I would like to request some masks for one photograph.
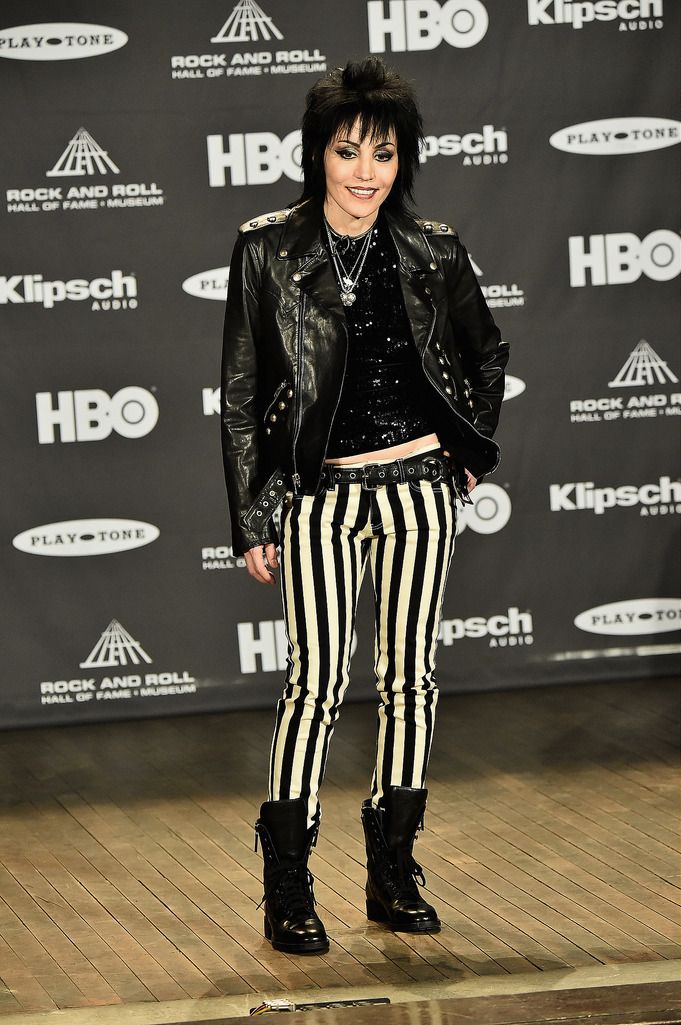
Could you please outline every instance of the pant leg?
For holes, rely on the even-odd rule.
[[[318,822],[321,816],[318,793],[324,775],[329,745],[348,681],[357,599],[368,554],[366,531],[369,513],[368,493],[352,482],[312,496],[287,497],[282,514],[280,573],[285,623],[288,641],[288,667],[283,695],[277,704],[275,725],[270,754],[269,801],[302,796],[308,803],[308,825]]]
[[[455,544],[456,528],[456,507],[453,487],[446,481],[435,483],[419,481],[411,483],[390,484],[375,493],[382,522],[371,545],[371,565],[376,606],[375,673],[380,700],[378,715],[377,759],[371,786],[372,800],[375,806],[388,786],[424,787],[432,739],[438,692],[435,674],[435,658],[444,591]]]

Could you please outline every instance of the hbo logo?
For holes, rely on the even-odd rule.
[[[592,286],[633,283],[643,275],[655,281],[669,281],[681,273],[681,240],[676,232],[666,229],[656,229],[642,239],[632,232],[624,232],[589,236],[589,247],[583,236],[572,236],[568,239],[570,267],[570,286],[575,287],[586,287],[588,271]]]
[[[505,490],[499,486],[491,483],[482,482],[474,488],[470,496],[473,502],[473,506],[466,505],[458,511],[457,522],[457,535],[468,527],[477,533],[484,534],[496,533],[505,527],[510,518],[512,509],[510,498]]]
[[[385,52],[388,48],[393,52],[433,50],[444,41],[455,48],[468,48],[477,44],[486,34],[489,20],[486,8],[480,0],[447,0],[442,5],[435,0],[390,0],[386,15],[383,0],[369,0],[367,5],[369,46],[370,52]]]
[[[225,187],[227,183],[227,168],[230,173],[230,185],[235,186],[271,184],[280,180],[283,174],[297,182],[302,180],[300,160],[301,132],[298,128],[281,139],[273,132],[256,132],[244,134],[229,134],[226,147],[224,135],[207,135],[207,148],[209,181],[210,187]]]
[[[99,389],[58,392],[55,406],[50,392],[36,393],[36,407],[39,444],[51,444],[56,441],[55,428],[59,428],[60,442],[97,441],[107,438],[113,431],[126,438],[139,438],[149,433],[157,423],[159,410],[155,397],[145,388],[130,386],[120,390],[112,396]]]

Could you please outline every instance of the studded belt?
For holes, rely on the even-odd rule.
[[[453,473],[452,464],[447,457],[435,455],[402,457],[388,463],[370,463],[359,466],[348,464],[323,464],[321,483],[329,489],[340,483],[359,483],[366,489],[373,490],[378,486],[393,482],[402,482],[426,479],[432,481],[451,478]]]

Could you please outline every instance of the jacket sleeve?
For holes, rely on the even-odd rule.
[[[260,327],[258,298],[261,276],[256,248],[249,244],[245,233],[239,231],[231,257],[223,335],[221,378],[221,438],[224,469],[230,514],[233,553],[241,556],[248,548],[276,541],[271,522],[259,526],[243,521],[258,492],[258,428],[256,412],[257,346]]]
[[[449,313],[465,376],[470,384],[470,394],[476,431],[490,439],[496,430],[505,388],[505,369],[509,356],[509,344],[504,341],[488,307],[466,249],[457,235],[454,248],[445,266],[446,270]]]

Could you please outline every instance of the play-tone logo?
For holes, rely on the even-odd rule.
[[[574,125],[559,130],[552,134],[549,140],[550,145],[565,152],[589,155],[606,155],[631,154],[669,147],[681,143],[681,121],[666,118],[641,116],[606,118]]]
[[[47,186],[26,186],[6,189],[7,213],[30,213],[127,208],[132,207],[163,206],[165,202],[164,191],[155,183],[123,182],[96,182],[67,184],[68,180],[116,175],[121,173],[117,164],[85,128],[81,126],[69,141],[52,167],[46,171],[46,177],[63,180],[61,184]]]
[[[68,60],[98,56],[123,47],[128,42],[128,36],[121,30],[97,24],[60,22],[56,23],[39,23],[0,29],[0,57],[18,60]]]
[[[640,598],[610,603],[586,610],[575,617],[574,625],[586,632],[607,635],[644,635],[675,631],[681,629],[681,600],[677,598]]]
[[[638,281],[642,275],[654,281],[670,281],[681,273],[681,239],[675,231],[660,229],[651,232],[642,239],[632,232],[622,232],[599,235],[569,237],[568,244],[570,275],[570,286],[574,288],[587,286],[624,285]]]
[[[596,423],[621,419],[636,420],[656,419],[661,416],[681,416],[681,391],[651,393],[639,390],[636,394],[620,394],[581,399],[571,399],[570,404],[570,420],[574,423]],[[613,379],[608,382],[609,389],[642,389],[668,384],[678,384],[678,377],[647,341],[641,339],[630,353]]]
[[[576,2],[569,0],[528,0],[528,22],[530,26],[566,24],[578,30],[589,24],[596,22],[613,22],[619,19],[618,31],[642,31],[663,28],[663,0],[580,0]]]
[[[221,301],[225,301],[227,297],[227,288],[229,273],[229,267],[220,267],[192,275],[182,283],[182,289],[188,294],[195,297]]]
[[[369,50],[373,53],[433,50],[444,42],[455,48],[471,48],[482,40],[487,32],[489,21],[487,10],[481,0],[447,0],[442,4],[434,0],[391,0],[386,9],[385,0],[369,0],[367,7]]]
[[[468,527],[476,533],[483,534],[490,534],[495,533],[503,529],[510,519],[512,507],[510,498],[506,490],[498,485],[484,481],[473,489],[470,495],[473,505],[466,505],[462,508],[457,505],[457,535],[461,533]]]
[[[177,55],[171,56],[171,77],[176,80],[191,79],[219,79],[223,77],[252,77],[319,72],[326,71],[326,58],[317,48],[309,49],[290,49],[246,51]],[[284,36],[271,17],[253,0],[238,0],[230,15],[210,42],[217,45],[245,44],[283,40]]]
[[[160,533],[159,528],[152,524],[141,521],[112,518],[92,518],[57,522],[34,527],[17,534],[12,541],[15,548],[28,554],[56,557],[86,557],[120,552],[145,546],[157,539]]]
[[[505,374],[505,391],[503,401],[509,400],[522,394],[526,390],[526,385],[523,380],[512,375]]]

